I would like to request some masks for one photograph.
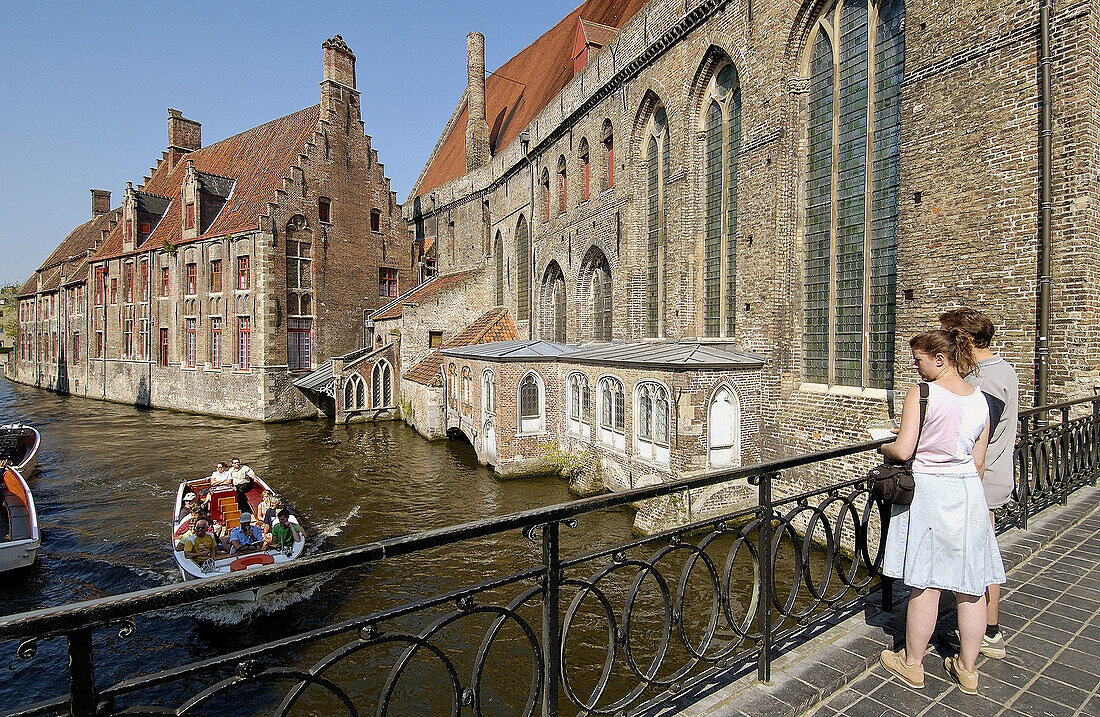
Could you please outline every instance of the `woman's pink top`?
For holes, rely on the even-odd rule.
[[[960,396],[934,383],[929,383],[929,397],[926,418],[913,464],[914,472],[961,474],[977,472],[972,455],[974,445],[982,433],[989,417],[988,403],[980,390],[974,389],[970,395]]]

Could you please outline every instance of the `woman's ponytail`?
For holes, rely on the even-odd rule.
[[[951,336],[955,347],[953,360],[961,376],[965,377],[974,371],[977,367],[977,360],[975,354],[975,346],[971,337],[968,333],[956,327],[952,327],[946,330]]]
[[[974,352],[975,346],[969,334],[957,328],[952,328],[947,330],[938,329],[924,332],[913,337],[909,343],[910,347],[921,351],[929,355],[944,354],[954,364],[960,375],[965,377],[975,370],[977,366],[977,360]]]

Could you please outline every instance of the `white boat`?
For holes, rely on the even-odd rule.
[[[0,461],[7,461],[20,472],[21,476],[29,476],[34,471],[42,437],[34,427],[24,424],[0,425]]]
[[[10,466],[4,469],[2,490],[3,500],[0,506],[0,572],[29,566],[34,563],[41,545],[41,538],[36,511],[32,494],[25,480],[18,470]]]
[[[184,514],[184,495],[192,492],[199,496],[210,488],[208,479],[181,483],[177,491],[172,518],[172,542],[174,558],[184,581],[207,579],[272,564],[280,564],[296,559],[305,547],[304,535],[296,535],[295,542],[284,551],[274,548],[264,551],[235,555],[217,556],[200,564],[186,557],[184,551],[176,549],[182,539],[190,534],[190,514]],[[213,488],[209,503],[211,519],[225,527],[226,533],[239,526],[239,513],[235,488],[230,487]],[[279,583],[220,597],[217,602],[246,602],[255,601],[286,587],[287,583]],[[248,495],[251,513],[255,516],[253,525],[262,525],[263,516],[256,514],[264,490],[271,488],[257,477]],[[289,520],[297,526],[297,518],[292,514]],[[225,549],[229,548],[227,539]]]

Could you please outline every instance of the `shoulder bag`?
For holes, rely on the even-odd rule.
[[[920,395],[920,413],[917,443],[910,458],[902,462],[887,460],[870,471],[867,476],[870,483],[872,496],[884,502],[896,505],[908,505],[912,502],[915,485],[912,468],[913,463],[926,417],[929,392],[928,383],[922,382],[918,384]]]

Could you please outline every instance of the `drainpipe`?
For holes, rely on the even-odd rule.
[[[1037,355],[1038,361],[1035,394],[1035,405],[1042,406],[1048,404],[1048,371],[1050,348],[1049,344],[1052,282],[1051,257],[1052,191],[1052,141],[1053,137],[1052,118],[1050,32],[1050,7],[1052,0],[1040,0],[1040,44],[1039,67],[1041,127],[1040,131],[1039,176],[1039,303]],[[1045,414],[1038,418],[1045,423]]]
[[[531,277],[533,273],[534,242],[533,231],[535,225],[534,218],[536,209],[535,204],[535,170],[532,158],[529,153],[530,141],[530,133],[525,129],[520,135],[521,144],[529,167],[529,189],[528,244],[528,269],[527,286],[528,315],[527,319],[528,327],[528,339],[533,339],[533,327],[532,284]]]

